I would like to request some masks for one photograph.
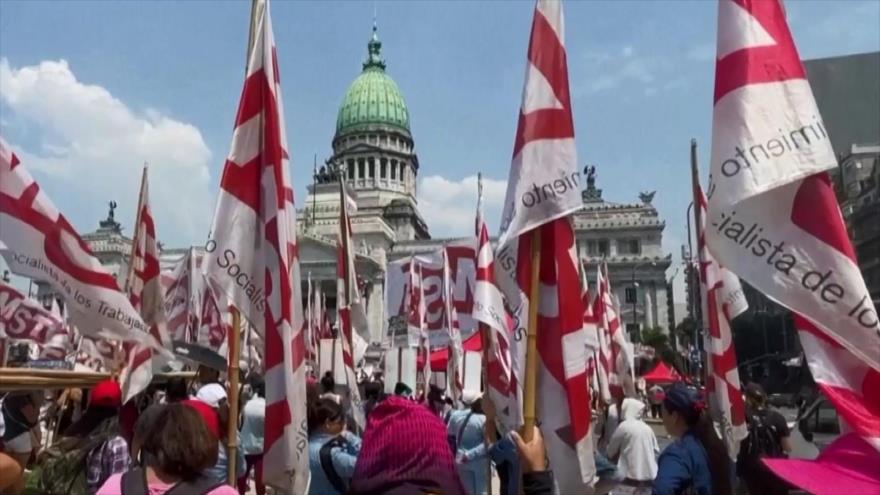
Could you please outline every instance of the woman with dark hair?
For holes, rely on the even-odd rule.
[[[361,444],[360,438],[345,430],[345,416],[341,405],[332,399],[320,398],[308,409],[309,449],[309,458],[311,477],[309,493],[315,495],[343,494],[348,492],[348,485],[353,474]]]
[[[96,495],[118,495],[122,493],[129,495],[159,495],[171,492],[175,493],[199,495],[236,495],[236,490],[222,483],[205,477],[201,474],[205,469],[215,464],[218,453],[218,440],[196,409],[185,404],[177,403],[149,409],[138,419],[132,444],[139,450],[133,452],[140,466],[125,473],[111,476],[99,490]]]
[[[732,495],[730,463],[724,446],[716,432],[710,418],[705,412],[705,403],[696,390],[679,383],[669,389],[663,402],[662,419],[667,432],[676,439],[661,454],[658,461],[658,473],[653,485],[653,495],[677,495],[687,493],[695,493],[699,495]]]

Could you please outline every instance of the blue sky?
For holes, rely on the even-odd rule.
[[[57,204],[81,231],[91,231],[106,213],[106,200],[119,202],[118,216],[130,232],[141,164],[151,162],[151,189],[159,236],[168,246],[203,242],[209,227],[220,169],[227,152],[243,77],[249,1],[136,2],[23,1],[0,1],[0,130]],[[329,155],[338,105],[364,58],[375,7],[388,70],[407,98],[421,169],[420,199],[433,236],[468,235],[472,225],[475,173],[480,170],[488,177],[487,196],[490,229],[497,229],[521,93],[533,3],[528,1],[456,2],[278,2],[272,6],[298,206],[302,206],[314,154],[321,160]],[[678,246],[685,241],[684,211],[690,199],[688,159],[690,137],[698,138],[704,171],[707,161],[711,123],[716,4],[710,1],[569,1],[565,6],[567,49],[580,163],[598,165],[598,184],[611,201],[635,201],[640,190],[658,190],[654,202],[667,222],[666,246],[678,261]],[[880,50],[880,1],[786,1],[789,21],[803,59]]]

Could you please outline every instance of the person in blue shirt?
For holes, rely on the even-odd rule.
[[[462,395],[462,401],[469,409],[454,410],[450,413],[447,425],[447,434],[457,462],[459,475],[468,495],[481,495],[487,493],[488,473],[488,460],[484,436],[486,417],[483,411],[481,394],[466,390]]]
[[[658,472],[653,484],[652,491],[653,495],[677,495],[694,493],[698,495],[732,495],[731,473],[725,448],[717,434],[709,416],[705,412],[705,402],[696,390],[681,383],[676,383],[666,394],[661,413],[665,429],[675,440],[661,454],[658,461]]]
[[[309,407],[308,416],[309,440],[309,459],[311,478],[309,495],[324,495],[343,494],[347,492],[361,446],[360,438],[345,430],[345,417],[342,406],[331,398],[319,398]]]

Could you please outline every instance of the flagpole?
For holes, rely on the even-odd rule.
[[[533,434],[533,428],[536,423],[536,407],[537,353],[537,322],[539,299],[540,252],[541,246],[540,227],[532,230],[530,287],[527,338],[527,347],[525,361],[525,370],[523,408],[523,416],[524,420],[522,436],[526,442],[531,441]]]
[[[124,285],[124,292],[129,299],[132,281],[135,271],[135,266],[134,261],[136,258],[137,247],[140,242],[140,232],[141,216],[144,199],[144,185],[147,178],[147,163],[145,162],[143,167],[134,227],[134,232],[129,257],[128,270]],[[114,355],[114,375],[119,376],[126,364],[126,359],[124,355],[124,349],[123,344],[120,340],[115,346]]]
[[[232,319],[232,329],[229,339],[228,392],[229,402],[228,400],[229,411],[227,425],[227,482],[234,487],[236,482],[236,463],[239,390],[240,323],[240,314],[236,307],[231,307]]]
[[[694,204],[693,212],[696,229],[697,243],[697,247],[696,260],[700,259],[699,255],[700,245],[699,239],[702,216],[700,205],[700,199],[697,195],[697,187],[700,183],[697,156],[697,143],[696,139],[691,139],[690,146],[690,156],[693,200]],[[694,343],[695,349],[700,359],[700,370],[699,377],[705,385],[707,378],[705,375],[706,368],[703,363],[703,356],[699,349],[700,329],[703,323],[702,312],[699,290],[694,293],[695,297],[694,304],[695,313],[699,315],[696,322],[697,336]],[[698,283],[702,283],[698,263],[697,277]]]

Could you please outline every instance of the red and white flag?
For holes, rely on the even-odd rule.
[[[355,337],[363,340],[361,336],[369,336],[363,304],[357,285],[351,224],[349,210],[356,207],[356,203],[348,196],[345,185],[346,181],[340,176],[339,184],[340,192],[340,211],[337,247],[337,308],[342,344],[342,354],[351,405],[351,415],[362,431],[366,425],[360,398],[355,367],[358,361],[355,349]]]
[[[590,385],[592,403],[593,393],[597,393],[604,401],[611,401],[610,392],[608,386],[608,379],[607,370],[601,366],[600,360],[602,347],[600,341],[600,334],[601,330],[594,306],[596,298],[589,288],[589,284],[587,275],[588,263],[584,259],[579,267],[581,275],[581,299],[584,310],[583,321],[585,336],[585,343],[588,355],[588,378]]]
[[[207,292],[201,268],[202,261],[204,255],[191,247],[172,269],[162,273],[162,283],[165,290],[165,309],[167,320],[168,333],[171,339],[176,341],[193,342],[197,340],[196,334],[203,298],[203,293]]]
[[[748,304],[738,278],[734,274],[717,263],[707,248],[705,240],[706,199],[699,184],[694,184],[695,203],[699,205],[698,240],[698,254],[700,267],[703,328],[707,329],[706,346],[708,357],[707,378],[707,388],[712,416],[720,424],[722,435],[729,457],[735,461],[739,451],[739,443],[749,434],[745,418],[745,410],[731,329],[731,320],[748,309]]]
[[[226,305],[222,305],[218,303],[214,294],[211,290],[203,290],[201,294],[202,299],[198,322],[198,329],[195,343],[211,349],[218,352],[222,346],[227,340],[230,320]]]
[[[478,175],[478,196],[475,231],[477,242],[474,300],[472,315],[479,323],[479,330],[488,336],[488,342],[484,340],[483,345],[488,347],[487,360],[485,360],[488,396],[495,406],[497,417],[503,427],[508,430],[514,429],[521,421],[517,414],[517,392],[512,385],[514,381],[510,351],[510,338],[507,314],[502,294],[495,281],[495,260],[487,225],[483,215],[482,204],[483,196],[481,175]],[[457,340],[460,346],[460,333]],[[463,360],[463,352],[459,358]],[[459,364],[459,374],[462,368]]]
[[[420,340],[425,329],[425,315],[426,311],[423,294],[421,290],[422,282],[422,274],[421,265],[417,264],[416,257],[411,257],[409,264],[409,277],[407,306],[407,346],[414,347],[420,346]]]
[[[778,0],[722,0],[719,5],[713,136],[705,242],[718,262],[776,301],[794,311],[805,354],[816,382],[852,428],[880,448],[880,396],[875,392],[880,380],[880,322],[861,274],[826,170],[836,167],[835,157],[785,18],[783,7]]]
[[[600,348],[602,352],[600,359],[607,372],[609,390],[612,397],[618,395],[635,397],[635,390],[632,376],[634,368],[634,349],[621,325],[619,307],[613,293],[608,275],[607,264],[602,263],[599,267],[597,276],[598,296],[595,303],[595,311],[600,327]]]
[[[302,305],[293,190],[289,175],[289,164],[280,81],[268,1],[259,1],[254,4],[251,30],[253,42],[248,58],[246,78],[243,88],[230,151],[220,182],[220,191],[203,269],[215,289],[229,300],[264,339],[264,359],[266,394],[266,408],[264,438],[264,480],[288,493],[306,493],[309,477],[307,441],[304,322]]]
[[[46,309],[38,302],[27,297],[12,286],[0,281],[0,338],[9,340],[30,342],[40,346],[42,357],[53,359],[64,359],[69,343],[69,330],[60,314]],[[53,305],[57,309],[57,303],[53,301]]]
[[[139,344],[161,349],[161,345],[148,331],[141,317],[119,287],[114,276],[105,270],[69,222],[56,208],[4,141],[0,137],[0,251],[12,272],[23,276],[46,281],[65,299],[70,322],[93,337]]]
[[[443,248],[443,292],[444,316],[449,336],[449,342],[447,346],[448,353],[446,375],[446,386],[447,396],[456,402],[460,400],[463,389],[463,367],[464,353],[458,316],[453,302],[453,285],[447,250]]]
[[[131,255],[131,264],[125,289],[133,306],[140,313],[152,336],[166,347],[171,349],[172,345],[167,329],[159,259],[159,251],[157,243],[155,225],[150,206],[149,195],[148,170],[145,164],[143,171]],[[153,352],[148,347],[126,345],[125,349],[126,353],[126,363],[121,376],[123,401],[126,402],[146,388],[152,380]]]
[[[589,431],[589,393],[587,377],[587,362],[574,233],[569,214],[580,208],[581,203],[564,40],[562,6],[558,1],[538,0],[534,13],[522,103],[515,141],[500,238],[496,277],[518,323],[517,338],[524,336],[529,304],[537,304],[537,413],[559,493],[578,493],[586,490],[594,477],[595,468]],[[530,301],[532,255],[534,234],[530,229],[538,229],[540,244],[538,302]],[[516,365],[521,366],[525,359],[518,357]]]

